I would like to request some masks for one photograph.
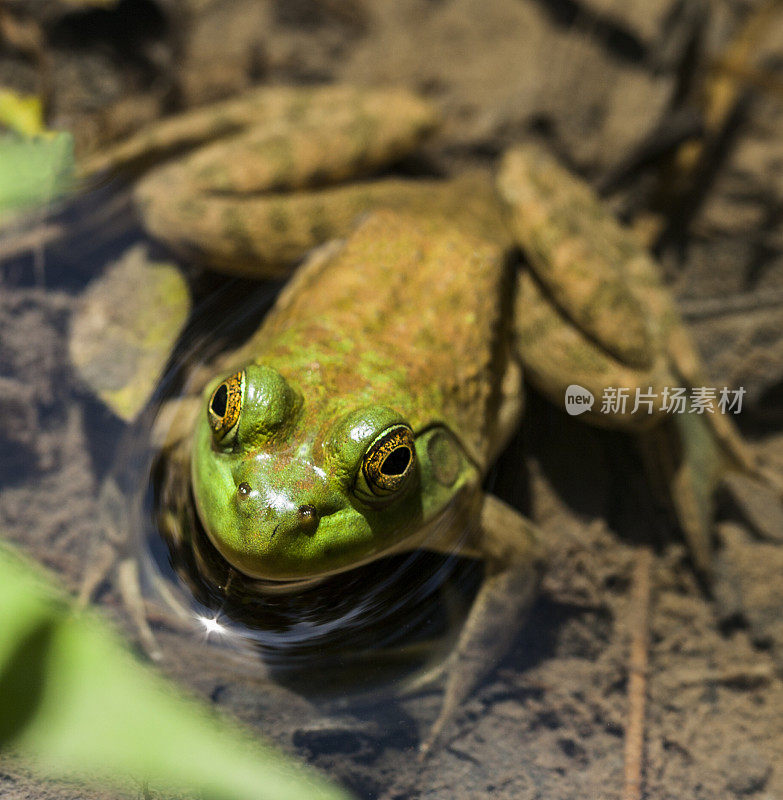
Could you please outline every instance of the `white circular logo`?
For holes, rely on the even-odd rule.
[[[565,394],[565,408],[568,414],[574,416],[579,415],[591,409],[594,403],[594,397],[592,393],[579,385],[572,384],[567,387]]]

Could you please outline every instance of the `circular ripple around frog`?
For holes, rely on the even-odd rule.
[[[176,419],[171,405],[193,394],[192,366],[205,363],[249,334],[272,303],[278,289],[238,281],[211,294],[199,304],[171,360],[155,397],[119,446],[113,476],[127,509],[124,515],[147,603],[209,646],[226,646],[245,654],[250,667],[315,692],[366,688],[402,676],[415,677],[421,669],[432,669],[448,651],[480,582],[481,566],[469,560],[419,551],[387,557],[320,581],[276,582],[248,578],[227,563],[211,544],[195,512],[187,465],[149,442],[161,438]]]

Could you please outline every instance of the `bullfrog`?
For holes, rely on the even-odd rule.
[[[166,430],[165,453],[184,495],[193,497],[194,515],[227,575],[295,591],[391,554],[419,548],[477,558],[485,563],[485,575],[445,669],[447,676],[442,711],[421,743],[422,753],[432,749],[463,700],[510,645],[535,595],[543,566],[542,536],[520,512],[483,489],[484,478],[520,423],[523,377],[560,407],[569,392],[596,399],[609,386],[658,397],[668,388],[706,386],[696,353],[654,261],[633,232],[621,227],[588,186],[568,172],[540,144],[517,144],[502,156],[495,179],[481,171],[452,178],[371,177],[418,147],[436,126],[437,114],[430,104],[407,91],[335,87],[267,90],[167,121],[95,158],[84,169],[90,175],[108,168],[143,172],[150,158],[169,160],[145,174],[135,190],[138,210],[150,234],[182,257],[228,273],[263,278],[292,277],[247,342],[196,371]],[[603,411],[596,402],[584,410],[585,422],[634,432],[658,483],[666,486],[698,571],[708,577],[711,570],[710,520],[712,495],[725,469],[736,469],[768,481],[725,414],[633,410],[631,404]],[[520,247],[525,261],[507,256]]]

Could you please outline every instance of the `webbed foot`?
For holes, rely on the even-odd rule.
[[[419,758],[422,762],[440,744],[448,726],[466,698],[509,648],[520,629],[522,622],[536,595],[542,570],[543,555],[539,535],[532,524],[518,512],[494,496],[485,495],[476,545],[482,550],[487,560],[486,575],[461,632],[457,645],[445,663],[446,685],[440,713],[419,748]]]
[[[162,653],[150,624],[150,609],[144,595],[136,557],[128,553],[128,537],[122,517],[127,505],[121,491],[113,479],[109,478],[103,484],[99,498],[102,537],[100,541],[95,543],[83,575],[77,598],[77,606],[82,608],[94,601],[102,585],[107,582],[115,584],[120,594],[122,608],[131,621],[140,645],[147,656],[155,662],[162,660]],[[176,606],[172,603],[170,612],[155,606],[155,619],[173,630],[191,629],[176,612]]]

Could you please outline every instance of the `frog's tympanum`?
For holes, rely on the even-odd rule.
[[[140,210],[150,231],[183,256],[243,275],[278,276],[324,241],[294,274],[273,308],[241,351],[222,355],[196,404],[183,404],[171,455],[189,474],[198,515],[209,539],[227,564],[246,576],[274,581],[312,580],[339,573],[391,553],[418,548],[462,553],[484,559],[486,575],[449,661],[444,706],[424,746],[429,748],[460,702],[509,645],[536,590],[542,551],[534,528],[519,512],[482,490],[482,480],[518,424],[522,409],[522,376],[560,406],[568,386],[575,383],[599,397],[606,386],[660,393],[664,387],[703,385],[699,363],[651,256],[602,207],[593,194],[539,148],[529,145],[513,148],[500,163],[495,190],[483,173],[449,180],[366,178],[413,147],[433,126],[435,114],[425,103],[403,92],[370,92],[332,86],[321,90],[264,90],[216,109],[172,120],[116,149],[107,159],[137,167],[146,153],[176,152],[179,156],[144,179],[137,190]],[[596,406],[583,417],[595,423],[636,430],[652,468],[665,480],[698,569],[710,574],[710,497],[724,468],[759,473],[725,415],[717,414],[632,414],[630,404],[624,413],[602,414]],[[510,242],[522,247],[530,267],[520,268],[503,255]]]

